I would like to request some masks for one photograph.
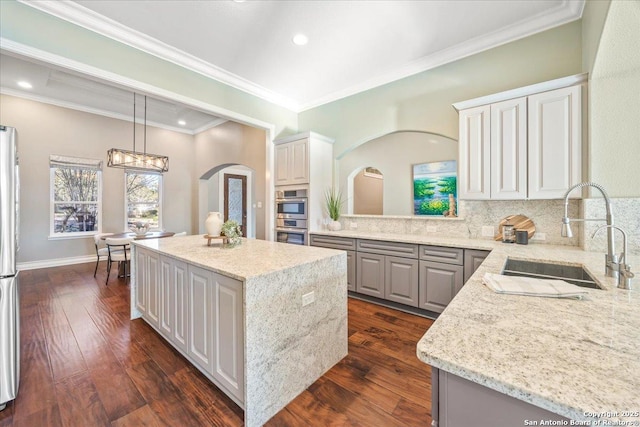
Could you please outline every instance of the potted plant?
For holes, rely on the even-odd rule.
[[[343,205],[343,201],[341,191],[330,188],[325,194],[326,205],[329,216],[331,219],[331,221],[328,225],[329,230],[333,231],[337,231],[341,229],[341,224],[338,220],[340,216],[341,210]]]

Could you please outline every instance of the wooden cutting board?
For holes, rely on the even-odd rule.
[[[527,217],[523,215],[511,215],[504,218],[499,222],[498,229],[498,233],[493,240],[502,241],[502,226],[508,223],[509,224],[514,225],[515,230],[527,230],[529,240],[535,233],[535,226],[532,220]]]

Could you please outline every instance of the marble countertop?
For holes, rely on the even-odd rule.
[[[247,239],[243,238],[241,244],[233,247],[223,247],[219,242],[207,247],[207,240],[201,235],[176,237],[132,241],[134,245],[147,248],[161,253],[202,267],[239,280],[244,280],[288,269],[334,256],[340,256],[343,252],[331,249],[296,245],[253,239]]]
[[[527,245],[505,244],[489,240],[455,239],[362,232],[355,231],[321,232],[315,234],[492,250],[488,257],[417,344],[418,359],[430,365],[569,418],[579,420],[597,419],[595,414],[610,413],[601,417],[636,422],[640,417],[623,417],[623,411],[640,411],[640,289],[640,256],[629,257],[635,274],[632,291],[617,289],[615,280],[604,276],[604,253],[585,252],[580,248],[531,243]],[[496,294],[481,283],[485,272],[500,273],[507,257],[567,264],[583,265],[602,286],[601,290],[585,288],[588,293],[587,299],[573,300]]]
[[[502,245],[502,243],[487,239],[452,238],[413,234],[402,234],[349,230],[331,231],[323,230],[321,231],[314,231],[309,234],[350,238],[378,240],[418,244],[443,246],[470,249],[491,250]]]

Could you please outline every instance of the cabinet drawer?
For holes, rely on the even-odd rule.
[[[405,243],[357,239],[357,251],[371,253],[409,258],[418,258],[418,245]]]
[[[355,250],[356,246],[355,239],[349,238],[331,236],[317,235],[312,234],[310,238],[310,245],[314,246],[337,249],[348,250]]]
[[[464,256],[463,258],[464,249],[443,247],[438,246],[420,245],[420,260],[438,262],[450,264],[463,265]]]

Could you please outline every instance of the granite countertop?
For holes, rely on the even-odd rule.
[[[244,281],[249,278],[260,276],[288,269],[334,256],[340,256],[343,252],[331,249],[296,245],[253,239],[247,239],[243,238],[241,244],[233,247],[223,247],[219,242],[207,247],[207,240],[201,235],[188,236],[141,240],[133,241],[134,245],[146,248],[190,263],[236,279]]]
[[[584,252],[580,248],[531,243],[527,245],[505,244],[489,240],[457,239],[423,236],[410,236],[352,231],[327,232],[315,234],[396,241],[487,250],[493,251],[417,344],[417,356],[425,363],[569,418],[579,420],[607,418],[626,422],[640,420],[639,415],[623,417],[623,411],[640,411],[640,284],[640,257],[632,256],[629,261],[636,273],[631,291],[618,289],[615,280],[604,276],[604,253]],[[500,273],[507,257],[567,264],[582,264],[604,289],[586,289],[588,296],[582,300],[560,299],[496,294],[481,283],[485,272]]]

